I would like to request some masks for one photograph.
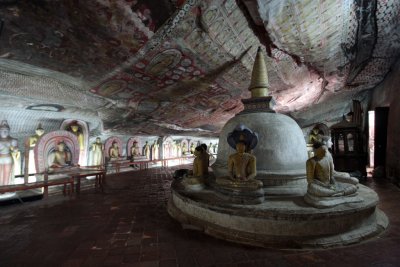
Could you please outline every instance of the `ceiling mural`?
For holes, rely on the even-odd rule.
[[[5,21],[0,37],[0,72],[7,80],[0,81],[0,94],[33,100],[20,110],[30,111],[27,107],[59,105],[83,114],[89,110],[102,120],[105,132],[124,134],[172,134],[217,135],[227,120],[243,109],[241,99],[251,96],[248,90],[256,50],[260,45],[265,53],[271,93],[275,97],[276,111],[286,113],[302,122],[312,123],[312,118],[304,118],[305,114],[327,114],[328,110],[312,113],[313,107],[326,108],[322,103],[329,100],[338,105],[331,119],[338,118],[351,101],[351,97],[364,90],[372,88],[382,80],[400,54],[400,35],[399,24],[400,2],[395,0],[379,1],[356,1],[222,0],[146,0],[128,0],[58,1],[37,0],[33,1],[13,1],[0,7],[0,18]],[[57,86],[54,90],[46,86],[49,97],[35,84],[40,76],[40,83],[52,79]],[[19,83],[19,74],[32,80]],[[34,90],[26,90],[31,85]]]

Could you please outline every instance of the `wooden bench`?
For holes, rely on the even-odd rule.
[[[10,193],[14,192],[40,188],[44,188],[43,195],[44,199],[48,197],[48,187],[52,186],[63,185],[63,192],[64,196],[68,194],[72,194],[74,191],[74,177],[67,175],[63,175],[57,174],[57,177],[53,179],[48,178],[49,175],[45,173],[46,174],[36,174],[38,177],[42,176],[43,180],[31,183],[19,184],[9,185],[0,187],[0,193]],[[22,203],[23,201],[17,196]]]

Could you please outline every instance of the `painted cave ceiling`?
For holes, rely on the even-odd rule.
[[[26,119],[47,112],[46,118],[80,118],[92,122],[99,118],[105,131],[122,134],[147,134],[151,135],[172,134],[217,135],[226,121],[243,109],[240,99],[249,97],[248,87],[257,46],[261,46],[265,53],[271,93],[275,98],[277,111],[288,114],[304,125],[317,122],[319,116],[335,120],[347,111],[352,99],[365,97],[366,93],[382,81],[400,54],[400,0],[364,0],[344,1],[308,0],[302,1],[280,0],[186,0],[93,0],[89,1],[69,0],[38,0],[26,1],[0,0],[0,18],[3,22],[0,31],[0,101],[3,113],[11,112]]]

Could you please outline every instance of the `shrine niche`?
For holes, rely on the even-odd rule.
[[[88,158],[89,136],[89,131],[87,123],[83,121],[79,120],[69,119],[67,119],[62,122],[60,129],[62,130],[66,130],[72,133],[77,136],[80,151],[79,156],[79,164],[82,166],[86,166],[88,163]]]
[[[162,155],[161,155],[163,159],[178,157],[177,156],[176,142],[172,139],[173,138],[169,136],[167,137],[163,137],[162,141],[161,142],[162,151]]]
[[[190,155],[189,147],[189,143],[187,139],[183,139],[183,141],[182,139],[180,143],[181,149],[181,155]]]
[[[335,167],[339,171],[351,172],[358,171],[363,175],[366,175],[367,155],[364,148],[362,133],[358,123],[350,122],[343,118],[344,119],[340,122],[331,126],[331,133],[333,145],[332,148],[332,153]]]
[[[97,137],[95,142],[92,143],[89,148],[89,166],[98,166],[103,165],[104,161],[104,147],[100,137]]]
[[[160,157],[160,153],[159,148],[160,146],[157,139],[155,139],[151,145],[151,154],[150,156],[151,160],[158,160]]]
[[[194,154],[195,148],[199,145],[200,145],[198,141],[192,140],[190,140],[189,143],[189,152],[190,154]]]
[[[143,143],[139,137],[130,137],[128,140],[126,148],[127,150],[127,157],[133,161],[145,160],[147,159],[145,155],[142,155],[142,149]]]
[[[80,149],[77,137],[70,132],[61,130],[57,130],[43,135],[38,141],[34,148],[36,172],[41,173],[54,170],[57,168],[64,169],[62,168],[77,166],[79,162]]]
[[[105,153],[106,162],[111,161],[117,160],[121,158],[123,154],[123,148],[122,150],[123,144],[123,143],[121,139],[117,137],[113,136],[107,139],[104,146],[104,155]]]
[[[127,157],[130,158],[133,156],[141,156],[141,148],[143,144],[142,144],[140,139],[137,137],[130,137],[128,140],[126,148],[127,153]]]

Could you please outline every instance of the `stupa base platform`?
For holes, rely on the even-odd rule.
[[[168,211],[171,216],[185,226],[190,226],[214,237],[238,243],[262,247],[297,248],[321,248],[353,244],[377,236],[387,228],[388,220],[385,214],[377,208],[378,196],[374,191],[362,185],[359,185],[358,196],[363,199],[363,202],[342,204],[334,207],[321,209],[312,207],[304,202],[303,196],[292,196],[278,197],[266,196],[263,204],[251,205],[245,205],[233,204],[220,196],[215,190],[207,188],[201,191],[195,192],[187,191],[178,181],[174,181],[171,187],[172,193],[168,205]]]

